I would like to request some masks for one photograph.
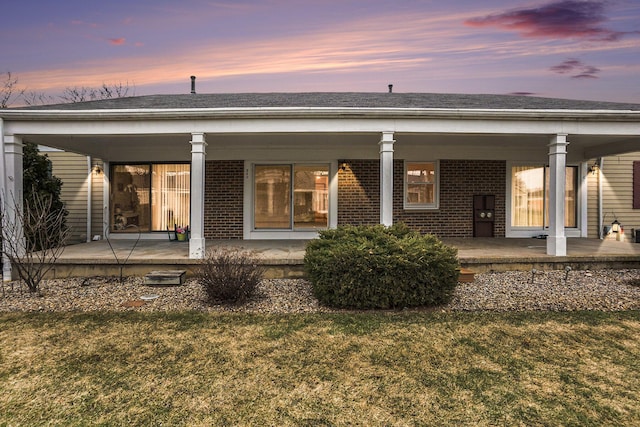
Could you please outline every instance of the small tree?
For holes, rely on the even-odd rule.
[[[67,228],[66,222],[67,212],[61,199],[62,181],[52,174],[52,164],[48,156],[40,154],[36,144],[27,142],[23,149],[23,167],[24,207],[35,206],[45,203],[50,212],[37,212],[38,214],[60,216],[60,222],[52,223],[48,226]],[[25,224],[24,235],[34,250],[49,249],[41,245],[49,244],[57,246],[58,242],[47,239],[42,240],[30,233],[34,232],[41,233],[33,224]],[[31,215],[23,219],[40,223],[42,219]],[[58,235],[57,230],[48,230],[48,236],[53,237]]]
[[[16,200],[13,194],[5,195],[1,212],[1,222],[4,253],[18,273],[19,278],[25,282],[30,292],[38,291],[40,282],[56,262],[69,238],[70,231],[66,223],[67,212],[60,198],[62,181],[51,174],[51,163],[47,156],[40,155],[36,144],[26,142],[23,149],[23,180],[24,192],[22,200]]]

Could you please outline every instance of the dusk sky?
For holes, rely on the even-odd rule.
[[[26,0],[4,1],[0,18],[0,73],[10,71],[22,89],[58,96],[68,87],[98,87],[105,84],[128,84],[139,95],[190,92],[190,75],[196,75],[198,93],[230,92],[387,91],[387,84],[394,84],[394,92],[529,94],[537,96],[640,103],[640,0],[562,1],[530,0],[306,0],[221,0],[217,1],[195,0],[173,1],[153,0]]]

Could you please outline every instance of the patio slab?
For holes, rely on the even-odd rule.
[[[562,269],[568,265],[575,269],[640,268],[640,244],[628,241],[622,242],[607,240],[571,238],[567,240],[567,257],[554,257],[546,254],[546,240],[536,239],[474,238],[443,239],[445,244],[456,247],[461,266],[475,272],[541,269]],[[119,274],[120,267],[125,275],[144,275],[154,270],[169,270],[184,269],[191,275],[199,262],[188,258],[188,242],[160,240],[140,240],[134,248],[134,240],[111,240],[111,248],[106,240],[68,246],[57,262],[54,274],[58,277]],[[301,277],[303,273],[303,262],[306,240],[207,240],[207,248],[235,248],[253,252],[268,268],[267,277]]]

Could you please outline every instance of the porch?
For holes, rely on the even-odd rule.
[[[457,248],[461,266],[478,273],[488,271],[528,270],[535,268],[541,270],[562,269],[569,265],[575,269],[640,268],[640,245],[630,241],[623,241],[574,238],[567,238],[567,255],[562,257],[546,255],[546,241],[533,238],[514,239],[500,238],[443,238],[444,243]],[[199,260],[189,259],[189,243],[163,240],[140,240],[134,248],[135,240],[113,240],[109,243],[104,240],[68,246],[57,262],[51,275],[57,278],[76,276],[120,275],[120,267],[124,276],[136,275],[141,276],[153,270],[168,270],[183,269],[192,274]],[[267,268],[267,277],[274,278],[299,277],[303,275],[303,263],[304,251],[307,240],[207,240],[207,249],[223,247],[253,251]]]

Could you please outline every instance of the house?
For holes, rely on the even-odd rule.
[[[401,221],[421,232],[446,237],[524,237],[545,236],[548,255],[565,256],[567,236],[587,238],[592,232],[589,180],[594,159],[640,150],[640,105],[515,96],[411,93],[383,93],[280,93],[153,95],[66,104],[0,110],[0,127],[4,169],[1,174],[4,191],[16,194],[21,190],[21,143],[28,141],[103,160],[104,216],[110,238],[130,238],[140,230],[145,238],[166,238],[166,229],[175,225],[190,226],[189,257],[202,258],[208,239],[306,239],[316,236],[318,230],[343,224],[390,224]]]

